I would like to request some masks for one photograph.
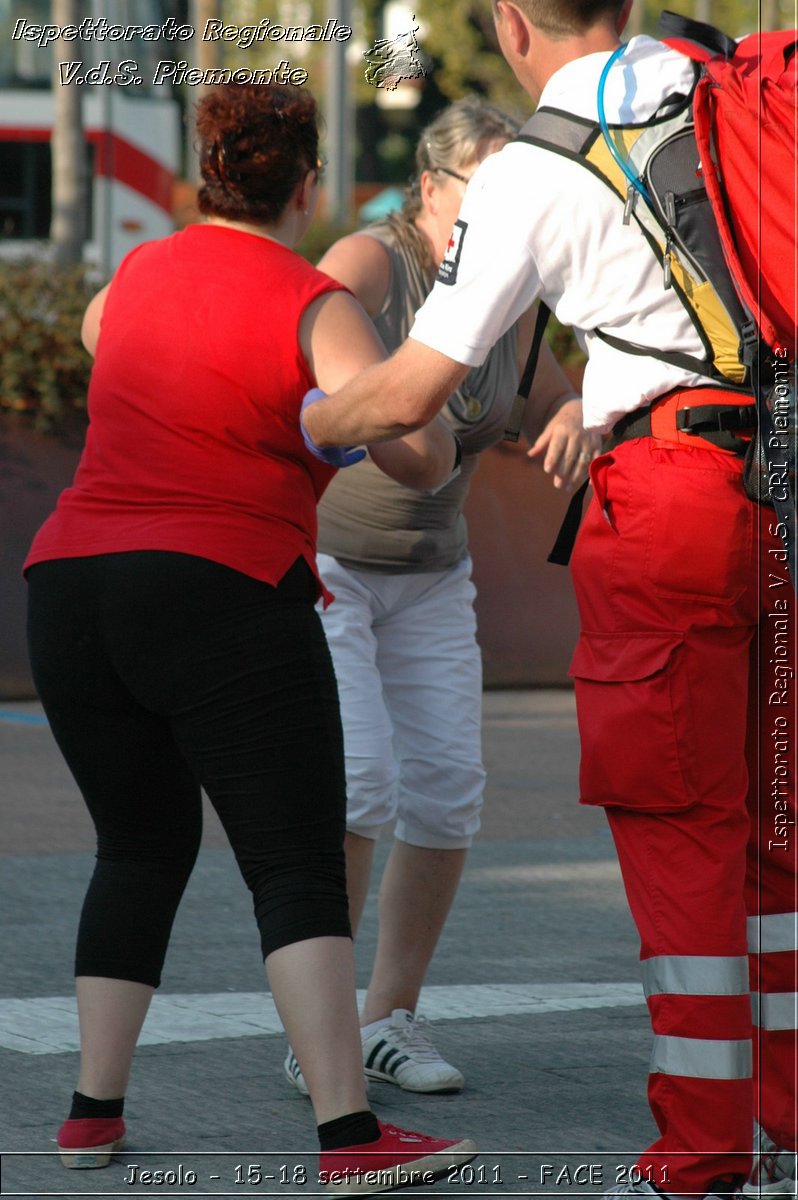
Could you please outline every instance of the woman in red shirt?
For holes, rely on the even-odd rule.
[[[83,907],[75,958],[82,1040],[81,1066],[71,1113],[56,1138],[66,1166],[105,1166],[125,1135],[122,1111],[133,1051],[163,964],[173,920],[200,846],[202,786],[222,821],[253,901],[272,994],[308,1082],[319,1128],[322,1173],[340,1173],[344,1192],[357,1168],[383,1173],[372,1191],[396,1184],[400,1167],[443,1172],[474,1154],[473,1144],[413,1135],[412,1143],[376,1120],[365,1099],[343,855],[345,787],[336,683],[314,603],[324,592],[315,567],[316,503],[337,467],[348,465],[357,452],[310,453],[299,428],[301,397],[316,385],[331,392],[385,352],[353,297],[293,252],[313,217],[319,176],[316,104],[307,91],[278,85],[226,85],[202,100],[197,118],[203,180],[198,202],[209,221],[134,250],[86,311],[82,338],[95,359],[89,394],[90,429],[75,480],[35,539],[25,566],[30,591],[30,651],[36,685],[56,739],[80,787],[98,832],[97,861]],[[403,440],[373,448],[374,461],[396,478],[423,488],[438,486],[452,469],[456,444],[442,423]]]

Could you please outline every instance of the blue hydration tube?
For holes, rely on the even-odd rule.
[[[651,197],[639,178],[635,175],[625,159],[623,159],[611,137],[605,111],[604,100],[604,92],[607,78],[610,70],[614,64],[625,52],[626,44],[621,44],[608,60],[603,69],[599,80],[597,96],[597,105],[600,128],[611,154],[624,174],[638,192],[650,203]]]

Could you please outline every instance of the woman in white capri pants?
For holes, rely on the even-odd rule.
[[[479,452],[501,440],[532,335],[529,314],[497,343],[483,366],[472,371],[442,411],[463,444],[460,473],[434,495],[416,493],[384,477],[369,459],[336,476],[319,508],[319,569],[336,600],[322,616],[338,679],[344,733],[348,798],[346,852],[351,921],[355,930],[364,909],[376,841],[385,825],[395,820],[394,841],[380,886],[378,946],[361,1022],[365,1074],[417,1092],[454,1092],[463,1088],[463,1074],[439,1055],[416,1011],[420,989],[458,887],[468,849],[479,827],[485,774],[481,759],[481,667],[463,506]],[[403,342],[447,252],[456,259],[457,218],[466,187],[482,159],[514,137],[518,127],[510,118],[475,97],[448,106],[423,132],[416,153],[417,173],[400,214],[334,244],[318,267],[348,286],[369,314],[390,352]],[[582,480],[597,443],[581,429],[581,403],[544,344],[523,430],[556,485],[570,489]],[[285,1065],[287,1077],[303,1092],[305,1082],[290,1050]]]

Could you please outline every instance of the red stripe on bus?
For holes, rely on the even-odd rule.
[[[106,177],[123,184],[140,194],[171,215],[174,178],[173,172],[117,134],[89,129],[86,134],[87,140],[96,147],[94,170],[95,175]],[[27,128],[0,128],[0,141],[30,141],[35,142],[50,141],[51,131],[43,127]]]
[[[88,139],[96,146],[95,173],[118,181],[145,196],[152,202],[167,212],[171,214],[174,173],[156,160],[116,134],[108,134],[98,131],[88,131]]]

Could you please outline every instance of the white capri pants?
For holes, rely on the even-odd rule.
[[[481,758],[481,716],[482,664],[477,641],[470,557],[443,573],[388,574],[347,569],[329,555],[318,555],[319,571],[336,600],[321,616],[337,675],[344,733],[348,801],[347,830],[377,840],[384,825],[396,820],[395,836],[404,843],[432,849],[468,848],[479,828],[485,776]]]

